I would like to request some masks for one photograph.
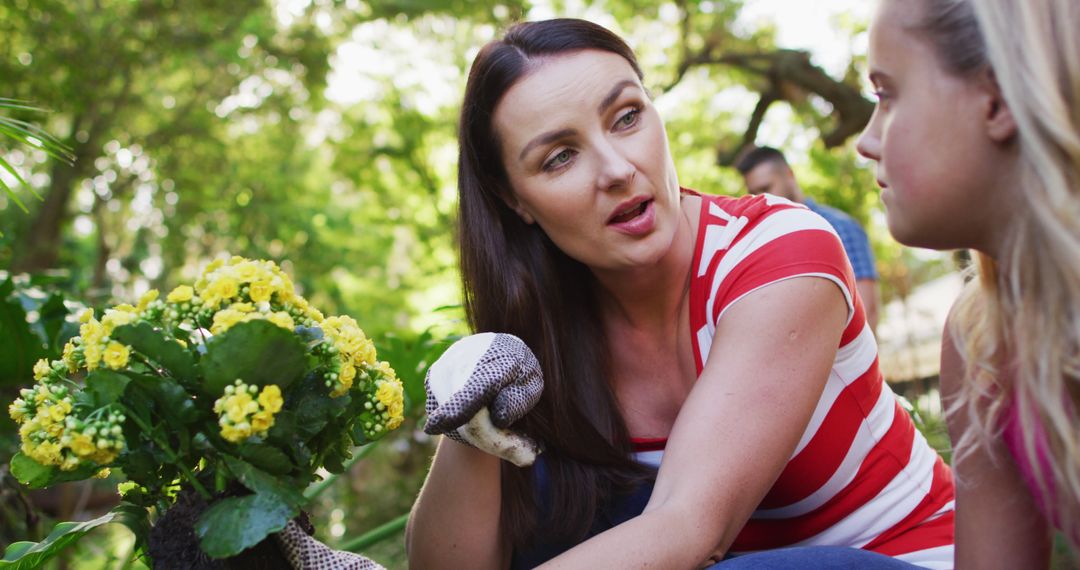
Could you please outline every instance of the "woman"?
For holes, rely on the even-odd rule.
[[[407,540],[411,565],[482,568],[529,567],[550,559],[552,567],[698,567],[734,552],[768,550],[794,545],[854,546],[908,559],[930,567],[946,567],[952,556],[951,474],[896,403],[877,370],[876,350],[839,240],[825,221],[797,204],[766,195],[739,199],[702,196],[679,187],[662,123],[641,82],[642,74],[626,43],[603,28],[577,19],[520,24],[481,50],[470,72],[460,123],[460,245],[466,309],[473,330],[512,333],[534,350],[545,376],[545,390],[537,407],[515,426],[546,446],[538,466],[521,470],[455,441],[443,439],[412,516]],[[869,561],[894,561],[851,548],[843,553]]]
[[[870,33],[869,69],[880,98],[874,117],[859,141],[859,152],[876,161],[890,230],[902,244],[939,249],[974,248],[978,253],[978,278],[970,282],[951,312],[944,336],[941,377],[949,430],[956,447],[957,493],[957,566],[969,568],[1046,568],[1050,560],[1051,528],[1058,527],[1077,552],[1080,546],[1080,181],[1080,4],[1074,0],[886,0],[881,3]]]

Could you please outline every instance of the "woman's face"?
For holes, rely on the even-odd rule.
[[[671,247],[680,215],[679,189],[662,122],[630,64],[618,54],[596,50],[585,50],[539,59],[535,68],[508,90],[494,111],[494,125],[502,147],[502,159],[514,194],[512,206],[526,223],[537,223],[563,252],[595,270],[615,270],[645,266],[659,260]]]
[[[879,100],[871,121],[857,141],[859,153],[877,162],[877,176],[891,234],[906,245],[943,249],[970,247],[984,249],[1009,216],[1010,206],[1000,189],[1004,186],[1002,174],[1008,166],[1001,142],[992,138],[995,91],[988,88],[993,83],[976,77],[958,77],[945,70],[929,41],[912,27],[921,20],[925,1],[882,0],[871,26],[868,65]]]

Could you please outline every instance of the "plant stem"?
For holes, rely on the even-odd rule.
[[[406,513],[356,538],[345,543],[341,546],[341,550],[353,552],[357,552],[381,541],[395,534],[405,528],[410,514]]]
[[[324,480],[311,484],[304,492],[305,498],[309,500],[319,495],[334,483],[340,474],[330,474]],[[374,448],[377,442],[372,442],[360,448],[349,460],[344,463],[343,473],[347,471],[360,460],[367,456]]]
[[[183,476],[202,497],[208,500],[212,499],[212,495],[201,485],[194,475],[179,459],[175,452],[144,422],[137,415],[133,413],[123,405],[117,404],[123,411],[126,417],[131,418],[162,450],[180,471]]]

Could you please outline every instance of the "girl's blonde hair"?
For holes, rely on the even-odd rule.
[[[971,427],[955,445],[959,458],[990,437],[999,436],[1008,406],[1017,406],[1027,463],[1032,466],[1044,497],[1050,497],[1060,525],[1076,550],[1080,550],[1080,33],[1080,1],[1067,0],[927,0],[922,29],[934,45],[944,67],[959,76],[987,70],[989,64],[1018,127],[1022,203],[1008,227],[996,262],[981,253],[976,260],[978,278],[971,281],[955,308],[952,331],[966,363],[966,383],[949,413],[968,413]],[[1042,432],[1050,456],[1040,460],[1036,438]]]

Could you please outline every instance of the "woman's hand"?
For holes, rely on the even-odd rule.
[[[512,334],[480,333],[463,338],[452,345],[430,368],[425,383],[427,394],[426,410],[428,417],[424,430],[430,434],[444,434],[455,440],[507,460],[520,467],[532,464],[540,450],[536,442],[527,437],[505,429],[530,411],[539,399],[543,389],[543,380],[539,364],[528,346]]]

